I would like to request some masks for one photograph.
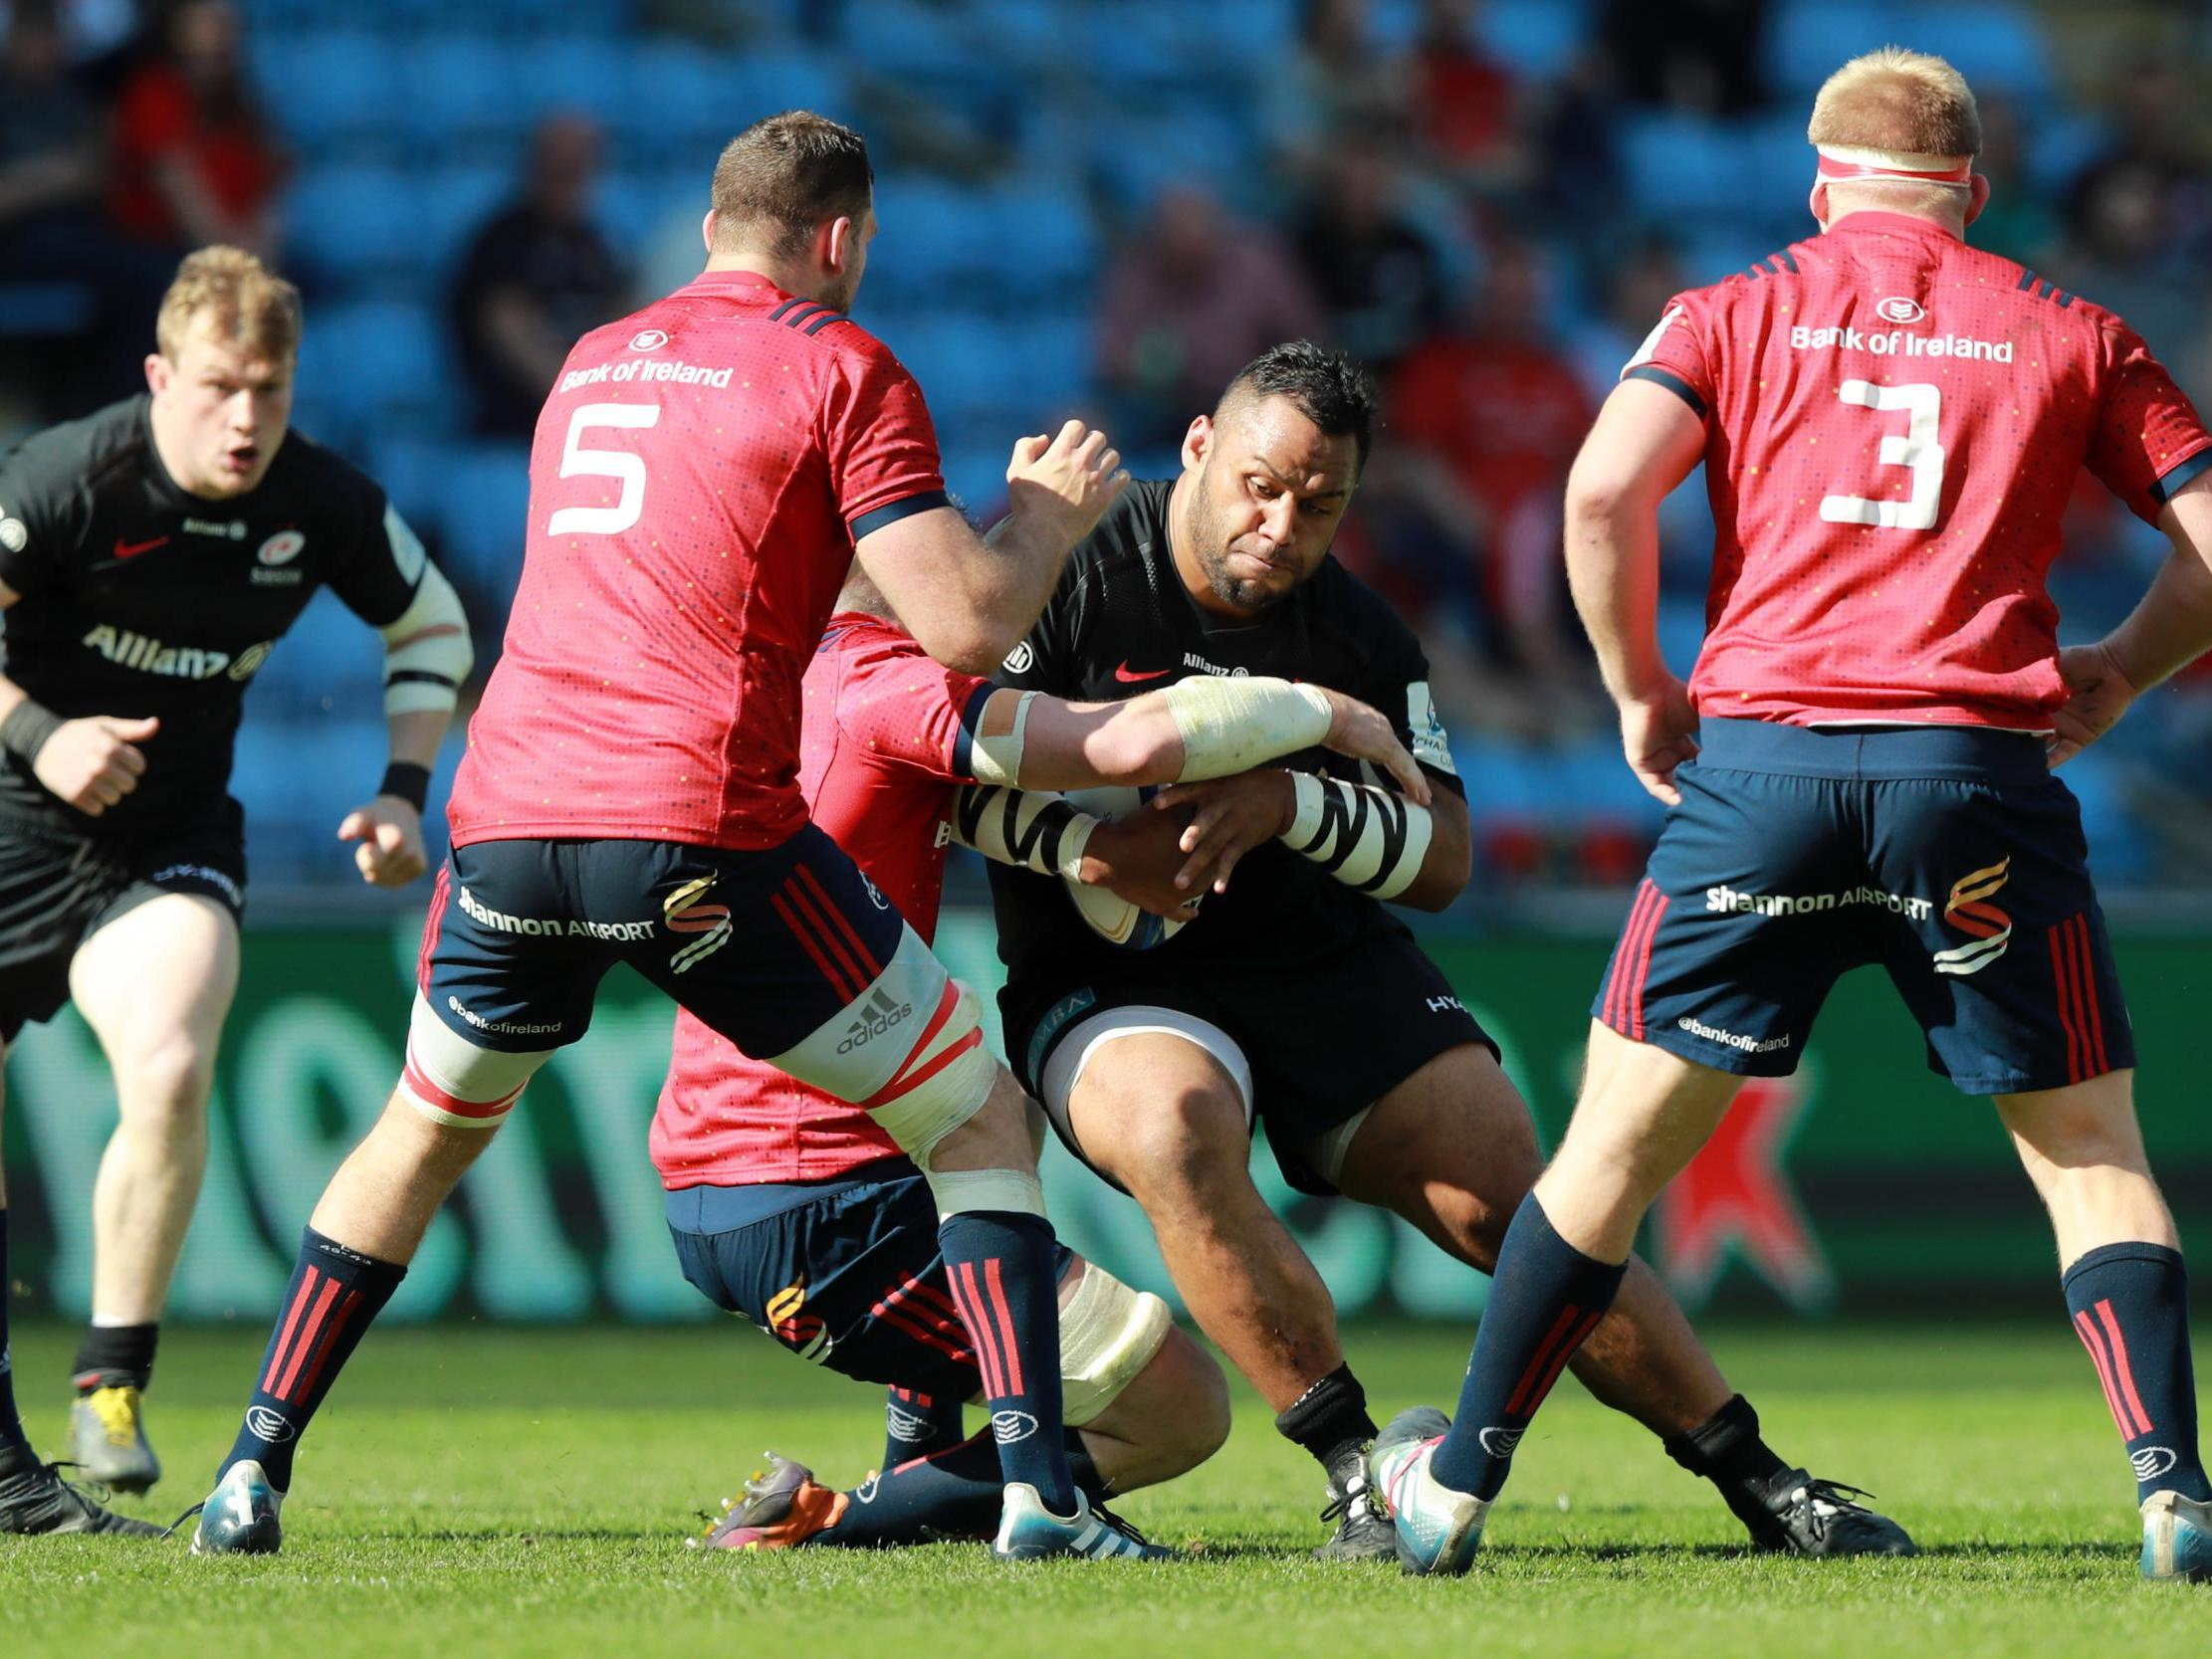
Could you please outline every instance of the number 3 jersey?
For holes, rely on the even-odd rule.
[[[541,414],[534,444],[525,560],[500,659],[475,717],[448,810],[453,842],[571,838],[659,840],[747,851],[781,843],[807,821],[798,781],[801,682],[861,536],[908,514],[946,505],[934,433],[919,388],[886,348],[830,307],[790,297],[750,272],[713,272],[628,317],[587,334],[571,350]]]
[[[1672,390],[1706,421],[1705,478],[1717,531],[1705,640],[1690,687],[1700,714],[1800,724],[1918,722],[2047,730],[2066,694],[2055,665],[2057,612],[2046,591],[2047,572],[2061,550],[2065,507],[2085,466],[2136,515],[2153,521],[2172,493],[2212,464],[2212,436],[2143,341],[2111,313],[1917,217],[1863,211],[1721,283],[1676,297],[1624,374]]]

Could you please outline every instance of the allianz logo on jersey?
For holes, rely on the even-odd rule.
[[[1187,651],[1184,656],[1184,666],[1210,675],[1242,678],[1249,677],[1249,669],[1243,666],[1225,667],[1210,662],[1198,653]]]
[[[1955,333],[1915,334],[1902,329],[1871,330],[1841,325],[1823,326],[1793,325],[1788,340],[1793,349],[1822,351],[1847,350],[1911,358],[1958,358],[2011,364],[2016,350],[2011,340],[1994,341]],[[1889,320],[1924,320],[1915,302],[1885,301],[1876,309]],[[1883,307],[1911,306],[1916,315],[1908,319],[1900,309],[1893,313]]]
[[[149,674],[202,681],[227,674],[233,681],[243,682],[252,676],[266,660],[275,641],[257,642],[235,657],[222,651],[169,644],[133,631],[99,623],[86,634],[80,643],[101,653],[109,662]]]

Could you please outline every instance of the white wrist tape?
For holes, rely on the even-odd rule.
[[[1019,694],[1011,726],[1005,734],[986,735],[979,731],[971,740],[970,770],[979,781],[987,784],[1017,785],[1027,720],[1031,706],[1041,693],[1030,691]]]
[[[1175,781],[1193,781],[1230,775],[1283,755],[1316,746],[1327,738],[1334,719],[1328,697],[1320,688],[1271,677],[1201,676],[1182,680],[1164,692],[1184,745],[1184,764]]]
[[[953,839],[996,862],[1078,881],[1082,858],[1092,833],[1104,820],[1074,808],[1060,795],[1043,791],[1027,792],[993,784],[974,784],[961,789],[954,813]]]
[[[425,563],[410,607],[396,620],[379,631],[385,642],[385,713],[391,715],[419,712],[451,712],[456,706],[459,689],[473,665],[473,650],[460,597],[434,563]],[[417,638],[426,629],[445,630]]]
[[[1419,875],[1433,837],[1434,821],[1430,811],[1386,789],[1298,772],[1291,773],[1297,807],[1292,826],[1277,838],[1354,889],[1387,901],[1404,892]]]

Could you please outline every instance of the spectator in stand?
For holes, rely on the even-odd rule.
[[[1287,74],[1260,78],[1260,120],[1292,176],[1308,175],[1319,164],[1334,136],[1355,126],[1373,136],[1397,132],[1405,120],[1403,67],[1377,49],[1370,26],[1368,0],[1306,0],[1301,12],[1296,48]]]
[[[1559,545],[1561,489],[1569,466],[1596,408],[1569,357],[1551,342],[1543,306],[1544,276],[1534,249],[1508,241],[1494,248],[1487,270],[1456,327],[1416,345],[1393,378],[1387,403],[1395,443],[1417,447],[1442,462],[1478,510],[1487,532],[1474,584],[1477,612],[1494,618],[1506,666],[1524,678],[1567,726],[1581,723],[1590,710],[1591,679],[1585,656],[1568,633]]]
[[[1992,181],[1989,202],[1973,225],[1973,242],[1979,247],[2035,269],[2049,261],[2061,227],[2050,201],[2050,193],[2037,187],[2029,175],[2025,136],[2019,107],[2001,93],[1978,96],[1984,146],[1976,161],[1976,172]]]
[[[2204,309],[2200,296],[2201,272],[2176,221],[2177,195],[2163,166],[2144,154],[2120,154],[2102,161],[2084,175],[2071,195],[2066,243],[2045,276],[2071,291],[2088,293],[2124,318],[2162,359],[2185,366],[2197,359],[2205,343]]]
[[[1570,349],[1593,407],[1602,402],[1616,384],[1620,372],[1663,312],[1668,300],[1690,286],[1674,242],[1663,233],[1648,231],[1624,247],[1609,250],[1597,261],[1604,276],[1599,309],[1571,330]]]
[[[1334,342],[1363,360],[1374,373],[1384,374],[1415,341],[1435,331],[1441,320],[1445,303],[1441,265],[1437,249],[1401,207],[1398,177],[1373,144],[1349,132],[1332,143],[1319,180],[1293,230],[1292,243],[1305,277],[1328,313]]]
[[[1759,65],[1770,0],[1674,0],[1662,5],[1647,0],[1608,0],[1597,32],[1613,62],[1618,93],[1639,104],[1722,117],[1755,111],[1767,102]]]
[[[1218,201],[1198,185],[1184,184],[1163,190],[1149,219],[1119,251],[1106,277],[1098,339],[1101,378],[1116,403],[1113,429],[1127,452],[1180,443],[1192,409],[1212,408],[1221,386],[1267,345],[1320,332],[1320,309],[1287,251],[1264,229],[1232,219]]]
[[[36,422],[64,419],[128,393],[139,384],[147,323],[168,278],[164,263],[124,244],[101,211],[107,160],[102,114],[66,74],[66,41],[55,0],[16,0],[6,19],[0,54],[0,390],[22,401]]]
[[[241,49],[242,17],[231,0],[180,0],[158,15],[151,52],[120,90],[114,115],[114,174],[110,199],[111,216],[124,230],[172,259],[193,248],[221,242],[274,258],[279,237],[277,198],[289,164],[248,80]]]
[[[581,334],[623,312],[630,306],[630,275],[590,218],[591,198],[600,160],[599,128],[578,115],[554,115],[534,133],[519,197],[495,213],[472,239],[452,296],[451,312],[463,368],[474,394],[476,430],[488,436],[530,439],[540,410],[569,347]]]
[[[1527,168],[1521,137],[1519,98],[1511,70],[1481,49],[1474,30],[1475,0],[1426,0],[1407,76],[1411,123],[1429,159],[1459,179],[1491,189],[1508,189],[1523,181]]]

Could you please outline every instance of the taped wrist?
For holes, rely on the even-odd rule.
[[[978,731],[972,735],[969,768],[982,784],[1017,785],[1027,721],[1033,703],[1042,694],[1031,691],[1022,693],[1016,701],[1010,729],[1003,733],[988,734]]]
[[[45,744],[64,722],[63,718],[26,696],[0,723],[0,748],[19,756],[27,763],[34,762]]]
[[[1231,775],[1280,756],[1316,746],[1327,739],[1334,718],[1327,695],[1318,688],[1271,677],[1201,676],[1180,681],[1163,693],[1184,744],[1184,763],[1175,781],[1192,781]]]
[[[956,804],[952,839],[996,862],[1076,880],[1090,836],[1104,820],[1075,808],[1059,795],[1043,791],[1023,791],[995,784],[974,784],[962,788]]]
[[[1384,788],[1293,771],[1296,810],[1292,825],[1278,839],[1349,886],[1380,899],[1393,899],[1413,884],[1426,859],[1435,826],[1431,812]]]

